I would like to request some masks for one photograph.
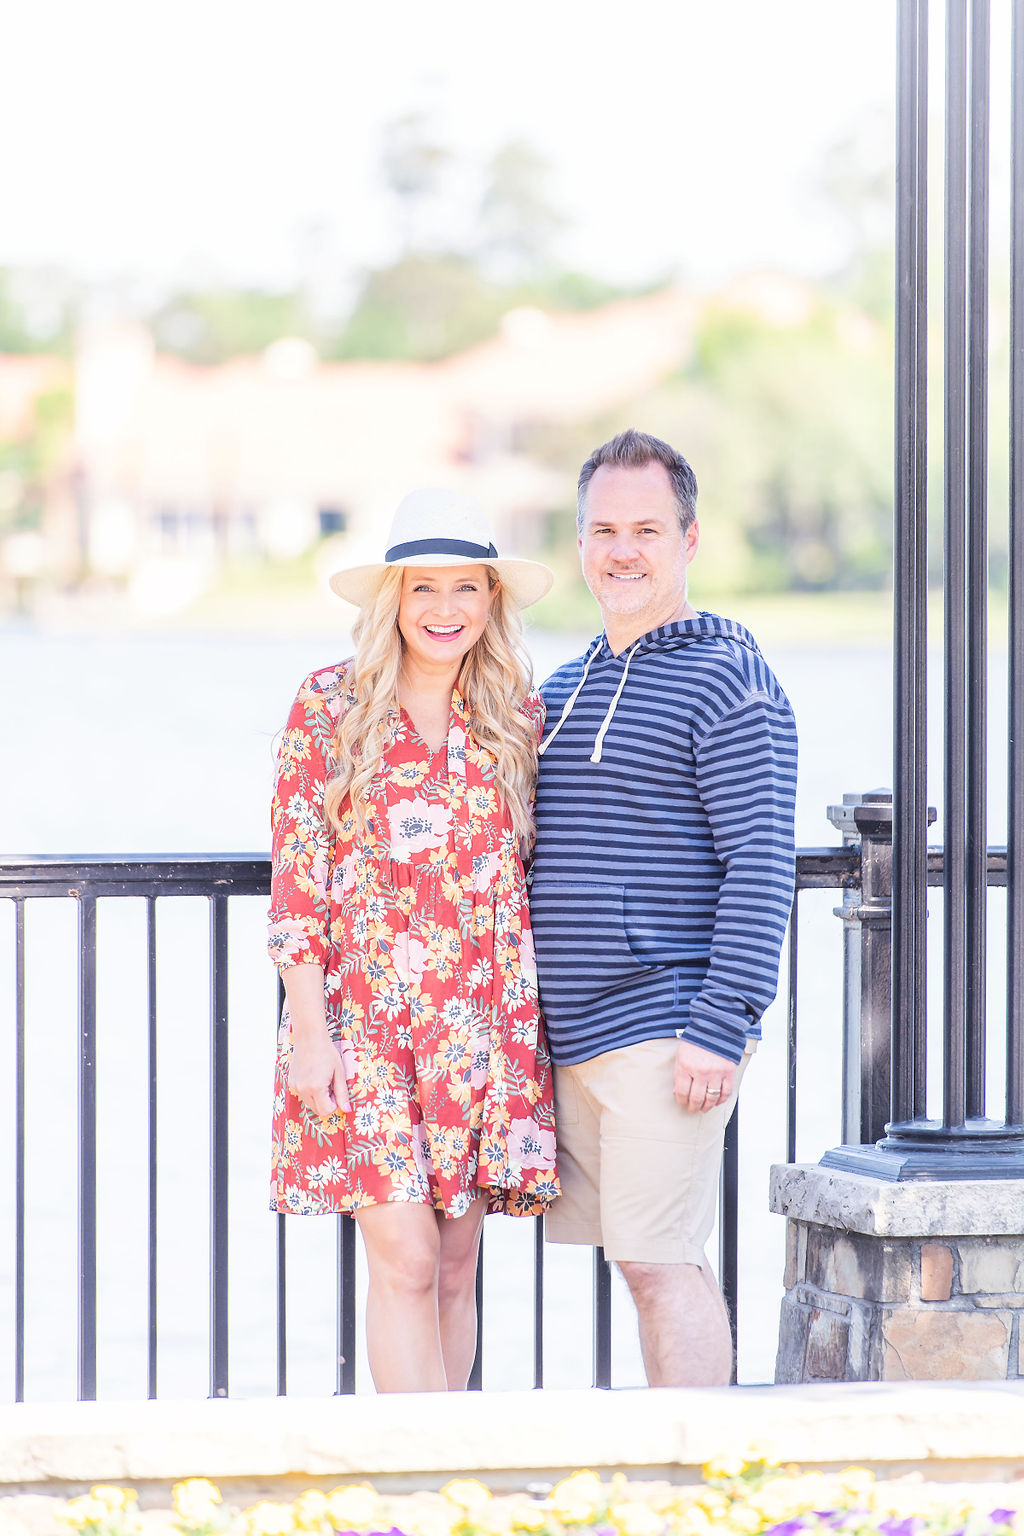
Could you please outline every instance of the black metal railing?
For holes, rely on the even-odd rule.
[[[13,905],[14,1075],[14,1303],[13,1398],[25,1397],[26,1257],[26,1127],[33,1107],[26,1102],[26,907],[46,899],[71,897],[77,904],[78,1165],[76,1277],[77,1305],[77,1395],[90,1400],[97,1392],[97,1034],[98,904],[114,898],[141,898],[145,905],[146,1135],[147,1156],[146,1267],[147,1395],[155,1398],[158,1388],[158,1018],[157,903],[177,897],[203,897],[209,906],[209,1393],[221,1397],[229,1391],[229,1060],[231,1032],[228,984],[229,906],[232,898],[269,894],[270,862],[258,856],[25,858],[0,863],[0,899]],[[840,892],[844,934],[842,977],[836,976],[837,1004],[841,988],[844,1026],[843,1139],[871,1141],[883,1134],[891,1071],[889,1052],[892,870],[892,801],[888,792],[848,797],[830,813],[845,837],[842,845],[800,849],[797,859],[797,887],[787,940],[788,978],[782,1004],[787,1022],[785,1159],[795,1161],[797,1140],[800,897],[809,890]],[[739,1110],[727,1129],[719,1224],[719,1276],[737,1335],[741,1254],[738,1241],[740,1170]],[[356,1250],[354,1221],[337,1217],[336,1287],[337,1347],[336,1392],[349,1394],[356,1389]],[[592,1381],[597,1387],[612,1385],[612,1288],[610,1267],[598,1248],[594,1256]],[[534,1387],[544,1386],[545,1255],[542,1218],[535,1223],[530,1311]],[[276,1391],[283,1396],[288,1386],[287,1272],[287,1216],[278,1216],[276,1237]],[[478,1346],[470,1386],[482,1386],[484,1315],[487,1303],[482,1264],[478,1273]],[[993,848],[987,853],[986,880],[992,887],[1007,883],[1007,851]],[[927,853],[927,883],[941,886],[945,874],[942,849]],[[762,1162],[782,1152],[764,1148]]]
[[[32,1107],[26,1103],[26,906],[49,898],[72,898],[77,906],[78,1181],[76,1259],[78,1397],[91,1400],[97,1392],[97,904],[116,898],[139,898],[145,903],[146,1139],[147,1178],[146,1247],[147,1394],[158,1395],[158,1022],[157,903],[177,897],[204,897],[209,907],[209,1118],[209,1393],[223,1397],[229,1388],[228,1093],[230,1018],[228,995],[228,909],[231,898],[269,894],[270,862],[258,856],[152,857],[133,859],[108,856],[71,859],[33,856],[0,864],[0,899],[13,904],[14,1075],[14,1312],[13,1397],[20,1401],[25,1394],[26,1216],[26,1126]],[[337,1392],[355,1391],[355,1302],[356,1262],[354,1222],[339,1217],[337,1247]],[[726,1140],[720,1225],[720,1276],[735,1321],[738,1292],[739,1115],[735,1115]],[[845,846],[802,850],[798,859],[798,890],[852,888],[861,877],[858,850]],[[601,1387],[611,1385],[611,1274],[600,1250],[596,1250],[593,1274],[593,1382]],[[797,909],[795,905],[789,940],[789,1053],[786,1143],[791,1155],[796,1140],[796,1049],[798,945]],[[277,1217],[276,1290],[276,1384],[279,1394],[287,1391],[287,1217]],[[544,1384],[544,1222],[535,1224],[532,1291],[533,1383]],[[486,1305],[480,1268],[477,1354],[470,1386],[481,1386],[483,1313]]]

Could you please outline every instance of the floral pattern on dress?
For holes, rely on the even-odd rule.
[[[334,765],[334,733],[339,714],[353,703],[343,664],[311,675],[299,690],[282,737],[272,810],[273,868],[268,950],[280,969],[307,962],[324,966],[327,1027],[344,1060],[352,1108],[321,1119],[287,1089],[291,1034],[287,1006],[281,1018],[275,1077],[272,1208],[281,1212],[351,1212],[367,1205],[398,1201],[426,1203],[454,1218],[466,1212],[476,1194],[487,1194],[489,1210],[527,1216],[543,1212],[558,1195],[550,1065],[540,1015],[523,865],[510,819],[494,785],[494,758],[474,739],[463,695],[453,690],[447,740],[436,753],[420,739],[404,710],[369,789],[367,833],[359,838],[346,800],[338,836],[324,823],[324,789]],[[544,703],[533,692],[523,707],[541,735]]]

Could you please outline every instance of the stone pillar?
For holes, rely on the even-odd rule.
[[[1014,1179],[893,1182],[811,1165],[775,1165],[771,1172],[771,1210],[787,1217],[787,1254],[775,1381],[1003,1380],[1024,1377],[1024,1181]]]

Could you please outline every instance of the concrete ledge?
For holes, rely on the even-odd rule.
[[[875,1236],[905,1237],[955,1235],[999,1236],[1024,1234],[1024,1180],[990,1180],[885,1182],[865,1176],[808,1165],[777,1164],[770,1169],[770,1210],[793,1219]]]
[[[75,1493],[97,1481],[132,1484],[145,1491],[187,1476],[208,1476],[234,1498],[370,1479],[382,1491],[437,1487],[454,1474],[476,1475],[496,1489],[549,1480],[582,1465],[605,1475],[622,1469],[635,1478],[668,1478],[677,1483],[698,1480],[702,1462],[726,1454],[742,1454],[754,1443],[781,1460],[825,1468],[861,1464],[889,1477],[920,1470],[931,1479],[1004,1482],[1024,1476],[1024,1383],[886,1383],[686,1390],[528,1392],[431,1396],[15,1405],[0,1408],[0,1493]]]

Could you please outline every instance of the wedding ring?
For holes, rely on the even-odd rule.
[[[715,1089],[708,1088],[706,1091],[706,1096],[711,1097],[716,1097],[721,1096],[722,1090],[717,1088]]]

